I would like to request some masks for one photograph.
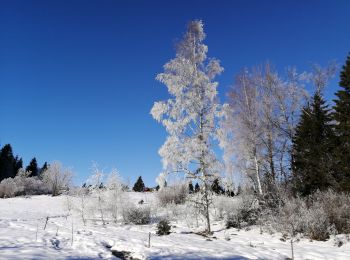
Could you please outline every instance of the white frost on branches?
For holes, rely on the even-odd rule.
[[[220,145],[224,150],[224,160],[227,173],[237,171],[248,177],[253,183],[259,195],[266,191],[271,191],[278,180],[286,181],[290,174],[290,156],[295,128],[302,105],[306,95],[304,88],[305,73],[298,73],[292,68],[286,71],[287,76],[281,77],[268,63],[261,67],[255,67],[250,70],[245,69],[235,77],[235,82],[229,94],[229,105],[225,106],[219,132]]]
[[[159,176],[157,176],[156,181],[156,182],[159,186],[159,188],[160,190],[164,188],[166,185],[167,174],[164,172],[160,173]]]
[[[63,168],[62,164],[61,163],[56,161],[49,165],[48,169],[43,173],[43,179],[44,183],[46,183],[52,192],[53,197],[54,196],[58,196],[62,189],[67,189],[70,187],[72,179],[73,174],[71,170],[67,168]]]
[[[189,23],[187,31],[182,41],[178,44],[177,49],[176,57],[164,65],[164,72],[157,75],[156,79],[166,85],[171,98],[166,101],[155,102],[151,112],[152,116],[165,127],[168,134],[166,141],[160,149],[159,153],[162,158],[164,170],[168,172],[181,172],[185,173],[187,177],[199,179],[204,184],[205,210],[207,214],[207,228],[210,232],[209,214],[208,211],[208,193],[209,185],[212,180],[213,176],[218,174],[220,170],[220,164],[213,150],[214,142],[217,136],[216,130],[221,107],[217,100],[217,89],[218,83],[212,80],[224,70],[217,59],[208,59],[207,56],[208,47],[202,42],[205,38],[202,21],[193,21]]]
[[[216,133],[216,124],[220,109],[220,105],[217,101],[217,89],[218,83],[211,81],[224,70],[217,59],[207,59],[207,55],[208,47],[201,42],[206,38],[203,29],[203,23],[200,21],[194,21],[189,24],[187,33],[186,33],[182,42],[178,45],[176,58],[165,64],[163,73],[157,75],[157,80],[165,84],[172,98],[166,101],[155,102],[151,112],[152,116],[158,121],[162,123],[169,135],[164,145],[160,148],[159,152],[163,160],[164,169],[168,171],[183,171],[194,178],[194,173],[193,169],[196,170],[202,161],[205,166],[208,175],[218,172],[216,156],[212,150],[212,143]]]

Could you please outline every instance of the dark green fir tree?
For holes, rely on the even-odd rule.
[[[333,117],[336,122],[335,127],[335,132],[337,143],[335,150],[334,148],[333,158],[336,171],[336,178],[339,184],[339,188],[343,191],[350,192],[350,52],[340,74],[340,79],[339,86],[342,88],[335,93],[336,97],[335,101]]]
[[[39,175],[39,171],[36,158],[34,157],[30,162],[28,166],[26,167],[26,171],[31,173],[30,174],[29,177],[35,177]]]
[[[39,176],[43,176],[42,175],[48,168],[48,164],[46,161],[40,169],[39,172]]]
[[[223,194],[225,192],[223,188],[222,187],[219,182],[219,178],[215,178],[215,180],[213,182],[211,187],[212,191],[216,193],[217,194]]]
[[[139,177],[134,185],[133,190],[133,191],[138,192],[143,192],[145,188],[145,186],[141,176],[139,176]]]
[[[323,190],[335,186],[334,181],[334,171],[333,171],[331,155],[334,144],[334,135],[330,111],[322,97],[321,93],[318,90],[313,97],[311,105],[308,104],[302,111],[301,119],[296,129],[295,136],[293,140],[292,162],[293,172],[292,179],[295,193],[305,196],[310,194],[317,190]]]
[[[194,193],[194,187],[192,183],[193,182],[189,182],[189,186],[188,189],[190,194]]]
[[[23,168],[23,163],[22,158],[18,158],[18,157],[17,155],[14,159],[14,168],[15,174],[17,174],[19,170],[19,169]]]
[[[7,144],[3,146],[3,147],[0,151],[0,182],[4,179],[8,178],[12,178],[15,177],[16,173],[16,161],[13,155],[13,153],[12,148],[10,144]]]
[[[195,184],[195,190],[194,188],[195,193],[196,193],[200,191],[200,187],[198,183]]]

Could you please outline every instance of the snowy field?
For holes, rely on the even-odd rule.
[[[247,230],[225,229],[223,221],[214,221],[212,227],[215,234],[209,239],[193,232],[197,230],[189,226],[188,221],[171,221],[172,227],[171,234],[167,236],[156,236],[156,224],[144,225],[128,225],[120,223],[108,223],[104,226],[96,219],[90,219],[85,227],[79,214],[70,204],[78,204],[78,198],[69,198],[65,196],[52,197],[43,195],[41,196],[23,197],[0,199],[0,259],[118,259],[112,254],[112,250],[130,252],[130,256],[134,259],[287,259],[291,256],[290,241],[281,241],[281,234],[276,233],[272,235],[265,233],[261,234],[258,227]],[[294,252],[295,259],[350,259],[350,246],[349,242],[340,247],[335,245],[335,238],[333,237],[326,242],[310,241],[306,238],[294,243]],[[153,194],[147,193],[130,193],[129,196],[135,201],[144,200],[146,204],[154,202]],[[151,248],[148,247],[148,241],[149,231],[151,235]],[[46,217],[49,217],[45,230]],[[160,212],[164,209],[155,208]]]

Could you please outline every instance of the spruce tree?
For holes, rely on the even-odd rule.
[[[324,190],[330,187],[334,186],[332,161],[330,156],[332,151],[334,140],[334,135],[331,123],[332,120],[329,109],[322,97],[320,92],[318,90],[314,95],[311,106],[308,104],[302,111],[301,119],[296,129],[295,135],[293,139],[292,165],[293,169],[293,176],[292,176],[295,192],[304,196],[311,194],[318,189],[320,190]]]
[[[189,188],[189,192],[190,194],[194,193],[194,187],[191,181],[189,184],[188,190]]]
[[[335,164],[335,168],[337,173],[336,178],[339,183],[340,189],[344,191],[350,191],[350,52],[347,58],[346,63],[343,67],[340,76],[340,80],[339,85],[342,89],[337,91],[335,95],[338,97],[334,101],[335,103],[333,117],[336,122],[335,128],[335,132],[337,141],[336,149],[334,150],[333,157]]]
[[[22,158],[18,158],[18,156],[16,156],[14,160],[14,171],[16,175],[17,175],[17,174],[20,168],[21,169],[23,167],[23,163]]]
[[[200,187],[198,183],[196,183],[195,186],[195,191],[194,189],[195,193],[196,193],[200,191]]]
[[[143,192],[145,188],[145,186],[141,176],[139,176],[139,177],[134,185],[133,190],[136,192]]]
[[[221,186],[219,182],[219,180],[217,177],[213,182],[211,187],[212,191],[216,193],[217,194],[222,194],[224,193],[224,189]]]
[[[31,172],[29,176],[29,177],[33,177],[38,176],[39,172],[38,166],[37,163],[35,156],[30,162],[30,164],[26,167],[26,171],[29,172]]]
[[[16,163],[13,154],[12,148],[10,144],[7,144],[3,146],[3,147],[0,151],[0,182],[4,179],[8,178],[12,178],[15,177],[16,173],[15,168]]]
[[[43,173],[48,169],[48,165],[46,161],[40,169],[39,172],[39,177],[42,176]]]

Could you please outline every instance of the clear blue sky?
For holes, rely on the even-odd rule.
[[[23,157],[25,164],[35,155],[39,162],[58,160],[74,169],[77,183],[81,183],[89,174],[92,160],[107,168],[116,167],[125,179],[129,176],[132,182],[141,174],[147,185],[154,185],[154,180],[162,168],[158,151],[166,136],[163,127],[153,120],[149,113],[154,101],[167,98],[166,88],[154,80],[156,74],[162,71],[162,65],[175,56],[174,45],[181,37],[189,20],[200,19],[204,20],[210,57],[219,57],[226,72],[218,78],[220,95],[223,100],[235,74],[244,66],[253,66],[270,59],[279,70],[288,65],[295,65],[301,70],[307,69],[312,61],[324,64],[333,59],[342,64],[350,48],[350,1],[203,1],[53,1],[30,1],[0,0],[0,144],[12,143],[15,153]],[[329,97],[336,89],[337,78],[326,92]]]

